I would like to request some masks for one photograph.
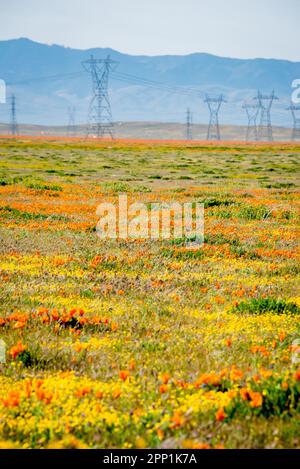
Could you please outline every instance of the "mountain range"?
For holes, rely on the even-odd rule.
[[[251,102],[258,89],[265,93],[269,93],[274,89],[279,99],[274,102],[272,113],[272,120],[275,125],[292,126],[291,115],[286,109],[292,93],[291,82],[300,77],[300,62],[274,59],[242,59],[221,57],[200,52],[182,56],[176,55],[147,56],[129,55],[107,48],[95,48],[87,50],[74,49],[57,45],[49,45],[38,43],[26,38],[0,41],[0,78],[7,83],[7,95],[16,94],[17,121],[24,123],[48,125],[66,125],[69,119],[68,107],[76,107],[75,120],[77,124],[86,122],[92,87],[90,75],[83,69],[82,62],[92,55],[96,58],[104,58],[108,55],[116,62],[109,77],[109,93],[114,121],[184,122],[187,106],[192,110],[194,123],[207,123],[209,115],[204,99],[205,95],[217,96],[222,92],[227,102],[222,104],[220,112],[220,122],[226,124],[238,124],[243,125],[247,122],[245,112],[242,108],[243,101]],[[0,104],[0,122],[7,122],[9,118],[9,104]]]

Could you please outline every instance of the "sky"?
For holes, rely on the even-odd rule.
[[[57,44],[80,49],[96,47],[109,47],[128,54],[141,55],[189,54],[195,52],[205,52],[228,57],[251,58],[259,57],[284,59],[300,61],[300,30],[299,26],[300,12],[300,0],[49,0],[0,0],[0,40],[24,37],[47,44]]]

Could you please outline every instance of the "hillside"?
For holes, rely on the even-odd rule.
[[[245,115],[241,107],[242,101],[253,98],[258,88],[267,93],[274,88],[280,100],[274,104],[273,121],[276,125],[291,126],[291,117],[285,109],[290,97],[292,80],[300,76],[300,63],[274,59],[235,59],[215,56],[204,53],[196,53],[184,56],[132,56],[110,49],[101,48],[85,50],[67,48],[57,45],[45,45],[23,38],[15,40],[0,41],[0,77],[8,83],[8,93],[15,92],[17,99],[18,120],[21,122],[48,125],[62,125],[68,122],[67,106],[76,106],[76,123],[85,123],[91,88],[90,78],[80,63],[92,54],[99,59],[109,55],[118,62],[116,70],[111,74],[110,87],[111,101],[114,119],[120,121],[151,121],[184,122],[186,107],[190,107],[194,114],[194,122],[206,123],[208,119],[208,111],[203,101],[204,93],[218,94],[223,92],[228,102],[221,108],[220,121],[225,124],[245,124]],[[9,117],[8,106],[0,105],[0,122],[7,122]]]

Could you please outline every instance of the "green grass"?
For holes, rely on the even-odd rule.
[[[300,308],[295,303],[291,302],[287,302],[284,300],[278,300],[274,298],[254,298],[247,302],[241,302],[235,307],[234,311],[242,314],[246,313],[256,315],[271,313],[280,315],[285,314],[292,315],[296,315],[300,314]]]

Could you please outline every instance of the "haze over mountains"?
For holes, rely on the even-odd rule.
[[[292,91],[291,84],[294,79],[300,78],[300,63],[274,59],[236,59],[220,57],[204,53],[196,53],[184,56],[135,56],[104,48],[81,50],[55,45],[51,46],[34,42],[28,39],[0,41],[0,78],[5,80],[8,86],[8,95],[13,92],[17,98],[18,122],[48,125],[65,125],[68,120],[67,106],[76,106],[76,123],[85,123],[91,91],[91,78],[83,69],[81,63],[92,54],[97,58],[105,58],[108,54],[118,62],[117,68],[112,72],[109,87],[114,121],[143,121],[184,122],[186,108],[190,107],[193,113],[195,122],[204,123],[208,122],[208,111],[203,99],[206,92],[212,95],[223,93],[227,101],[222,107],[220,114],[220,122],[226,124],[239,124],[243,126],[246,122],[245,113],[241,107],[244,100],[250,100],[259,90],[268,93],[274,88],[279,100],[273,104],[272,121],[275,125],[292,126],[290,113],[286,110]],[[0,122],[9,121],[9,105],[0,105]]]

